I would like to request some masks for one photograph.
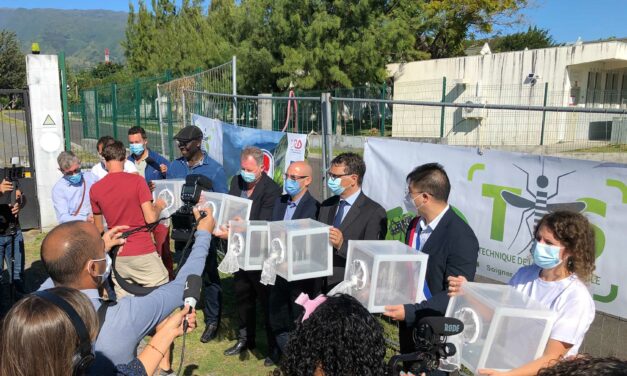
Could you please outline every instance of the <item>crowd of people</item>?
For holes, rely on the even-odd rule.
[[[174,274],[169,223],[161,221],[166,202],[153,198],[154,180],[181,179],[193,173],[211,179],[214,191],[252,200],[249,220],[275,221],[310,218],[330,226],[330,242],[333,249],[333,274],[329,277],[290,282],[278,276],[273,287],[260,283],[261,271],[236,271],[233,279],[238,331],[236,342],[224,350],[224,356],[242,355],[256,347],[257,312],[261,311],[268,350],[263,364],[285,375],[384,375],[386,348],[381,324],[355,299],[347,295],[324,296],[343,280],[349,240],[383,240],[388,229],[385,208],[363,193],[362,183],[367,168],[361,156],[354,153],[343,153],[332,159],[326,180],[332,196],[320,203],[308,192],[315,176],[307,161],[291,162],[284,176],[284,187],[280,187],[264,172],[263,151],[252,145],[241,150],[241,171],[228,182],[223,167],[202,150],[203,131],[192,125],[180,130],[175,137],[181,157],[171,162],[149,148],[146,132],[140,126],[128,129],[129,157],[122,142],[106,136],[98,140],[97,150],[102,159],[89,171],[83,172],[80,159],[71,152],[62,152],[57,159],[62,176],[52,190],[51,195],[59,225],[47,234],[41,246],[41,260],[50,278],[36,292],[20,300],[5,317],[0,335],[0,375],[116,375],[173,375],[170,355],[173,339],[183,333],[186,319],[191,330],[196,327],[196,312],[186,307],[169,316],[182,302],[183,289],[188,275],[203,275],[203,344],[215,339],[220,328],[223,293],[217,268],[217,251],[225,246],[229,228],[217,226],[210,210],[206,214],[193,209],[197,225],[188,257],[179,261],[180,269]],[[575,356],[594,317],[594,304],[586,286],[594,269],[594,233],[588,220],[579,213],[557,212],[547,214],[536,226],[532,253],[534,264],[520,269],[509,284],[558,313],[543,356],[506,374],[521,375],[551,374],[546,367],[564,367]],[[386,306],[384,315],[398,322],[400,353],[411,353],[416,350],[414,327],[424,317],[445,315],[450,296],[458,295],[463,284],[474,279],[480,245],[472,229],[448,204],[451,185],[445,169],[435,162],[416,167],[406,178],[405,204],[417,214],[406,229],[405,244],[429,256],[422,302],[415,304]],[[15,338],[31,349],[20,354],[22,361],[15,361]],[[20,199],[6,208],[16,223]],[[186,242],[175,241],[174,259],[181,257]],[[135,355],[137,346],[148,334],[153,336],[139,355]],[[20,240],[19,226],[13,225],[10,243]],[[3,195],[14,189],[4,180],[0,186]],[[6,253],[0,225],[0,259]],[[146,293],[128,293],[131,286],[140,286]],[[501,373],[486,369],[481,374],[494,375]],[[414,365],[409,361],[403,364],[406,372]],[[625,371],[625,362],[616,361]],[[429,375],[446,374],[436,370]]]

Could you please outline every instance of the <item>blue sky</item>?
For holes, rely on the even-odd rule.
[[[531,0],[532,6],[523,12],[525,23],[513,28],[499,29],[505,34],[522,30],[526,30],[528,26],[533,25],[543,28],[548,29],[557,42],[574,42],[580,36],[584,41],[588,41],[611,37],[627,37],[627,0]],[[129,0],[0,0],[0,7],[50,8],[73,9],[105,9],[123,11],[128,11]],[[131,0],[136,4],[138,0]]]

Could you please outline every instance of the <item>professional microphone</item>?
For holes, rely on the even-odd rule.
[[[184,303],[190,305],[190,314],[192,309],[195,307],[200,298],[202,281],[201,276],[192,274],[187,277],[187,278],[183,295]]]
[[[459,319],[448,317],[425,317],[419,321],[417,329],[418,335],[423,338],[428,338],[433,335],[440,336],[452,336],[461,333],[464,329],[464,324]]]
[[[165,177],[166,176],[165,174],[161,172],[161,168],[159,164],[154,159],[150,157],[146,157],[144,161],[146,162],[146,164],[152,167],[156,170],[163,176]]]

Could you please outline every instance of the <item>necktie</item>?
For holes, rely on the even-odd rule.
[[[340,200],[338,210],[334,219],[333,223],[333,227],[338,228],[340,225],[342,221],[344,213],[344,209],[347,204],[348,203],[344,200]]]

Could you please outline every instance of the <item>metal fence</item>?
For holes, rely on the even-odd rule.
[[[331,136],[341,136],[342,142],[331,141],[338,150],[359,150],[359,141],[347,141],[346,136],[389,136],[449,144],[600,160],[627,162],[627,106],[617,105],[582,107],[585,105],[566,106],[572,93],[550,89],[549,83],[510,85],[481,85],[446,79],[407,84],[387,85],[335,90],[330,93],[329,115],[325,114],[321,105],[322,91],[276,93],[247,96],[233,95],[233,61],[212,69],[166,82],[167,76],[138,80],[128,85],[115,85],[82,91],[81,104],[70,111],[72,141],[76,142],[80,133],[75,129],[82,125],[82,137],[90,140],[106,134],[123,139],[129,126],[140,125],[148,130],[150,147],[171,158],[176,157],[172,137],[185,124],[191,124],[192,113],[247,127],[312,134],[312,153],[321,153],[322,145],[314,136],[323,134],[322,124],[325,116],[331,127],[326,132]]]

